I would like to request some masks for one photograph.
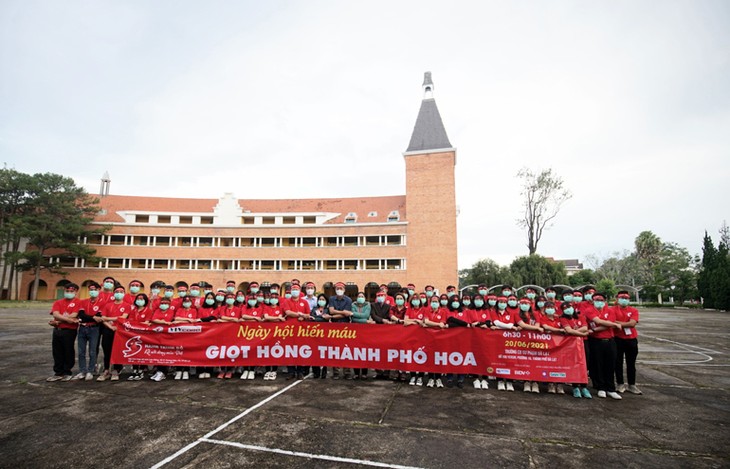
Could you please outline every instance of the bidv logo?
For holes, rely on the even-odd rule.
[[[515,370],[515,375],[520,376],[525,376],[530,375],[530,371],[524,370]]]
[[[141,352],[143,348],[143,343],[140,336],[134,336],[127,340],[125,344],[125,348],[122,352],[124,357],[127,358],[134,356]]]
[[[496,370],[496,374],[501,375],[510,375],[511,371],[510,369],[498,368]]]
[[[168,332],[171,333],[197,333],[202,332],[202,326],[175,326],[177,327],[172,327],[168,328]]]

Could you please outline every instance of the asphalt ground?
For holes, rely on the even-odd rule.
[[[126,381],[126,370],[119,382],[45,382],[52,372],[51,333],[46,310],[0,309],[0,467],[163,467],[167,468],[290,467],[317,468],[376,467],[470,468],[501,467],[618,467],[655,468],[730,467],[730,334],[726,326],[730,313],[680,310],[642,310],[637,383],[644,395],[624,394],[621,401],[594,398],[590,400],[561,395],[497,391],[492,381],[488,390],[466,389],[433,389],[386,381],[305,380],[297,382],[285,380],[282,372],[276,381],[204,380]]]

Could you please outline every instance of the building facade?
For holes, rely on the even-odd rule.
[[[428,283],[443,291],[447,285],[458,285],[455,180],[456,149],[451,146],[434,99],[431,72],[426,72],[423,84],[424,95],[408,148],[404,154],[406,182],[406,195],[329,199],[246,200],[227,194],[216,200],[109,195],[109,176],[102,178],[100,211],[95,223],[110,225],[107,234],[80,241],[95,248],[100,261],[89,264],[80,259],[62,260],[65,276],[43,273],[38,299],[58,298],[67,282],[82,285],[82,296],[89,281],[100,281],[109,274],[125,286],[133,279],[143,281],[147,292],[151,283],[158,280],[168,283],[205,281],[218,288],[233,279],[242,290],[252,281],[284,284],[295,278],[316,283],[318,291],[330,292],[335,282],[342,281],[348,285],[348,294],[363,290],[372,299],[379,284],[386,283],[395,288],[413,283],[421,290]],[[29,297],[32,281],[27,276],[22,286],[21,298]]]

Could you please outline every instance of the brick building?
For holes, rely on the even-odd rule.
[[[398,196],[377,196],[361,198],[264,200],[237,199],[231,193],[217,199],[168,198],[108,195],[109,179],[106,175],[102,182],[101,210],[95,222],[112,225],[105,235],[81,241],[94,247],[101,262],[90,265],[79,259],[64,259],[65,277],[44,273],[38,295],[39,300],[60,296],[64,284],[71,281],[84,287],[90,280],[99,281],[110,274],[125,286],[133,279],[142,280],[147,292],[152,281],[161,280],[166,283],[206,281],[217,287],[235,279],[240,288],[246,288],[249,281],[285,283],[294,278],[315,282],[319,291],[332,291],[333,282],[342,281],[348,283],[348,295],[362,289],[372,299],[378,284],[387,283],[395,287],[413,283],[421,290],[428,282],[444,292],[447,285],[458,285],[454,166],[457,152],[450,144],[433,96],[431,73],[426,72],[423,84],[424,95],[409,144],[405,152],[406,194]],[[21,298],[28,297],[32,280],[26,276],[21,288]]]

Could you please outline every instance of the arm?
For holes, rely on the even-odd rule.
[[[518,324],[522,329],[531,330],[539,332],[544,332],[544,328],[539,325],[531,325],[521,320],[520,320]]]

